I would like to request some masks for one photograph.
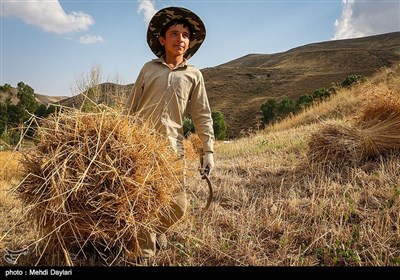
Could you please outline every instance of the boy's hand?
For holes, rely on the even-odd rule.
[[[200,170],[201,175],[205,175],[209,176],[214,168],[214,157],[212,152],[205,152],[203,156],[202,157],[202,161],[201,172]]]

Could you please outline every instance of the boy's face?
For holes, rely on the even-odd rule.
[[[165,38],[161,36],[159,37],[159,41],[162,46],[164,46],[165,50],[167,56],[183,56],[189,47],[190,39],[190,33],[189,29],[185,27],[181,24],[171,26],[165,33]]]

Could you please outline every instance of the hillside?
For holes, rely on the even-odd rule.
[[[95,95],[98,95],[94,99],[99,103],[104,103],[110,105],[115,105],[116,103],[119,105],[125,101],[133,85],[134,84],[123,85],[107,82],[108,83],[103,83],[99,85],[99,86],[95,91]],[[79,108],[81,104],[84,97],[82,94],[74,96],[59,101],[58,103],[63,106]]]
[[[45,105],[50,104],[56,103],[67,98],[66,96],[51,96],[43,94],[35,93],[36,100],[40,103]],[[17,96],[17,88],[13,87],[11,90],[11,103],[13,104],[17,104],[19,100]],[[6,102],[6,100],[9,96],[9,94],[0,90],[0,102]]]
[[[313,92],[316,88],[329,87],[334,83],[343,81],[349,75],[359,75],[370,76],[382,67],[389,66],[396,62],[400,61],[400,32],[395,32],[379,35],[354,39],[330,41],[305,45],[281,53],[271,54],[250,54],[245,56],[212,68],[207,68],[202,70],[205,80],[210,102],[212,109],[222,111],[228,124],[229,137],[234,138],[240,136],[242,132],[258,126],[260,115],[260,106],[269,98],[281,99],[286,98],[295,99],[304,94]]]
[[[228,138],[232,139],[240,137],[253,130],[260,127],[261,112],[260,107],[267,99],[272,98],[279,100],[284,98],[295,99],[318,88],[329,88],[333,83],[342,82],[348,75],[360,75],[369,76],[383,67],[388,67],[400,61],[400,31],[373,36],[353,39],[329,41],[309,44],[291,49],[285,52],[270,54],[250,54],[215,67],[201,69],[204,76],[210,103],[212,110],[219,110],[224,114],[228,127]],[[110,83],[102,83],[99,88],[99,92],[105,95],[98,97],[98,102],[123,104],[133,84],[121,85]],[[47,97],[43,95],[35,94],[42,103],[57,102],[64,106],[79,107],[83,99],[81,95],[65,98]]]
[[[96,269],[106,263],[110,266],[197,266],[256,267],[282,267],[282,272],[292,266],[342,269],[346,267],[380,267],[379,272],[400,266],[400,233],[399,229],[400,209],[400,152],[400,62],[391,68],[386,68],[373,75],[369,80],[349,88],[341,89],[331,98],[312,107],[300,114],[287,118],[266,129],[234,141],[216,143],[216,166],[210,178],[214,188],[214,194],[210,209],[205,213],[201,211],[207,197],[207,185],[198,174],[198,155],[187,153],[187,191],[190,201],[186,217],[167,232],[168,248],[159,250],[150,263],[138,263],[126,254],[126,250],[114,250],[116,257],[104,253],[91,247],[78,247],[80,255],[71,253],[71,244],[62,243],[63,249],[49,253],[48,237],[39,232],[37,224],[43,223],[44,210],[38,211],[36,216],[29,216],[29,207],[14,190],[26,175],[19,162],[25,150],[0,152],[0,246],[0,251],[5,252],[4,258],[0,258],[0,266],[9,266],[12,260],[19,266],[92,266]],[[51,180],[58,180],[68,165],[66,160],[57,168],[49,171]],[[109,164],[96,165],[99,181],[105,180],[103,174],[111,170]],[[120,205],[114,196],[99,196],[99,205],[105,201],[108,205]],[[321,163],[311,160],[312,151],[317,152],[326,151]],[[99,159],[98,153],[93,153],[86,161],[88,168]],[[56,206],[63,193],[56,187],[52,198]],[[323,142],[325,149],[317,145],[320,136],[327,141]],[[69,186],[67,181],[57,181],[61,187]],[[70,228],[77,229],[76,223],[65,223]],[[21,253],[12,259],[11,249]],[[85,183],[80,188],[99,187]],[[87,146],[97,149],[99,141]],[[87,209],[89,203],[82,203],[79,208]],[[97,224],[90,234],[98,234]],[[374,152],[374,156],[363,154],[368,150]],[[338,152],[342,150],[349,152],[343,157]],[[110,162],[119,162],[114,158],[105,158]],[[88,175],[81,178],[86,182],[90,179]],[[92,213],[93,217],[102,211],[98,210]],[[102,214],[105,222],[110,216]],[[85,164],[85,160],[72,165]],[[37,199],[29,203],[37,205]],[[57,228],[57,234],[63,232]]]

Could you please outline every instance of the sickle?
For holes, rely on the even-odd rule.
[[[210,180],[206,174],[203,174],[202,177],[202,179],[205,179],[207,183],[209,191],[209,196],[208,194],[207,202],[206,206],[202,209],[202,213],[205,213],[209,208],[213,198],[213,192],[212,185]]]

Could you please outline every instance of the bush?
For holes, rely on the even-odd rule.
[[[299,97],[296,102],[296,107],[300,109],[300,108],[304,108],[308,107],[312,104],[314,100],[313,96],[309,94],[306,94]]]
[[[263,117],[263,122],[266,124],[270,124],[268,123],[272,122],[275,117],[275,113],[276,105],[277,104],[275,99],[268,99],[265,103],[261,105],[261,109]]]
[[[217,140],[225,140],[227,133],[227,126],[224,117],[223,113],[219,111],[214,111],[213,113],[212,111],[213,126],[215,138]]]
[[[313,93],[313,95],[312,93],[314,99],[318,99],[321,100],[326,98],[330,96],[332,91],[332,89],[322,88],[318,88],[320,89],[316,89]]]
[[[219,111],[215,111],[213,112],[212,113],[213,125],[214,135],[216,140],[225,140],[227,133],[227,126],[224,117],[223,113]],[[195,127],[191,118],[185,116],[183,120],[183,132],[186,139],[189,135],[196,133],[195,128]]]
[[[284,98],[278,105],[277,108],[278,112],[281,116],[285,116],[289,114],[290,113],[295,111],[295,105],[293,100],[288,99]]]
[[[348,75],[345,80],[341,83],[341,86],[345,87],[349,87],[356,82],[360,81],[364,81],[365,79],[366,78],[362,75]]]

